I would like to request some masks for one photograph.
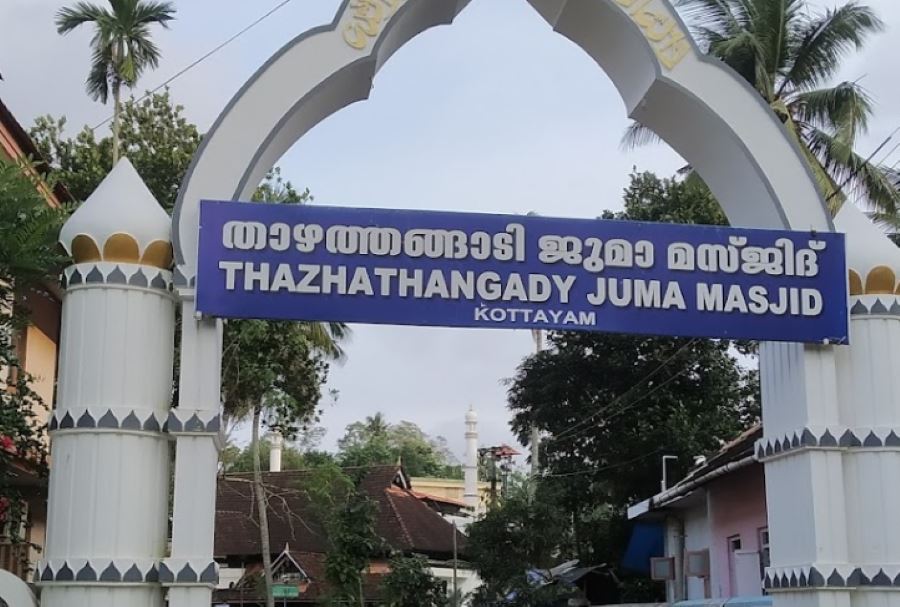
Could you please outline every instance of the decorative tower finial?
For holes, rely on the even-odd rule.
[[[75,212],[66,222],[60,233],[60,242],[76,263],[113,262],[138,264],[167,269],[172,265],[171,220],[156,200],[128,159],[122,158],[94,192]]]
[[[837,229],[846,233],[847,243],[847,261],[849,278],[850,296],[855,297],[873,295],[900,295],[900,285],[897,278],[900,273],[900,249],[861,211],[851,203],[846,203],[836,217],[835,222]]]

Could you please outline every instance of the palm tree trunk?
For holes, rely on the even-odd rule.
[[[262,407],[258,405],[254,409],[252,425],[252,444],[254,479],[254,490],[256,497],[260,523],[260,535],[265,581],[266,603],[267,607],[275,607],[273,592],[273,576],[267,510],[267,501],[265,493],[265,487],[262,481],[260,457],[259,438],[260,419]]]
[[[112,151],[112,161],[114,167],[117,163],[120,155],[120,132],[121,110],[121,81],[118,77],[114,77],[112,85],[114,108],[114,113],[112,129],[113,148]]]

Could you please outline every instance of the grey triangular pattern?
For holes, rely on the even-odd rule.
[[[163,289],[167,289],[167,282],[163,279],[162,275],[158,273],[152,280],[149,285],[153,288]]]
[[[39,580],[44,581],[53,581],[54,577],[53,572],[49,564],[44,569]]]
[[[793,588],[797,588],[798,586],[798,579],[796,575],[796,572],[792,572],[789,581],[789,587]]]
[[[180,287],[184,286],[188,286],[189,284],[187,279],[182,272],[180,266],[175,268],[174,275],[174,281],[175,285]]]
[[[68,288],[69,281],[68,277],[66,273],[62,273],[59,277],[60,286],[64,291]]]
[[[889,313],[892,315],[900,315],[900,300],[895,300],[891,308]]]
[[[781,587],[781,582],[779,574],[776,571],[772,577],[771,584],[772,589],[777,589]]]
[[[101,418],[98,423],[98,428],[111,429],[119,429],[119,424],[118,420],[110,409]]]
[[[174,575],[165,563],[161,563],[158,570],[157,577],[158,581],[162,583],[173,583],[175,579]],[[150,576],[152,572],[148,572],[147,577],[147,581],[150,581]]]
[[[85,411],[79,418],[76,423],[76,427],[81,428],[96,428],[96,423],[94,419],[90,414],[88,410]]]
[[[846,582],[847,586],[852,587],[858,587],[862,585],[863,574],[861,568],[856,568],[847,578]]]
[[[842,587],[846,586],[846,582],[839,572],[835,569],[829,577],[827,581],[827,586],[832,587]]]
[[[99,580],[102,582],[118,582],[122,581],[122,577],[120,572],[112,561],[107,568],[101,573]]]
[[[160,432],[161,428],[159,423],[154,414],[150,414],[146,421],[144,422],[143,427],[144,430],[150,432]]]
[[[76,576],[75,581],[84,582],[97,582],[97,576],[96,572],[88,561],[81,570],[80,570]]]
[[[221,417],[218,415],[216,415],[207,423],[206,428],[206,432],[213,433],[218,433],[221,428]]]
[[[851,315],[868,315],[869,311],[868,309],[862,301],[857,301],[852,307],[850,311]]]
[[[145,581],[151,583],[156,583],[162,581],[161,574],[162,568],[166,566],[161,564],[158,570],[156,565],[152,565],[148,571],[145,577]]]
[[[83,284],[84,280],[83,276],[79,270],[76,267],[72,272],[70,278],[69,276],[68,285],[70,287],[75,286]]]
[[[59,429],[69,429],[74,428],[74,420],[68,411],[67,411],[63,417],[59,424]]]
[[[121,426],[123,429],[136,430],[140,430],[142,429],[140,420],[136,416],[134,411],[131,411],[122,422]]]
[[[894,578],[893,585],[896,587],[900,587],[900,574],[899,574]]]
[[[200,582],[214,584],[218,583],[219,579],[218,570],[214,561],[207,566],[207,568],[200,574]]]
[[[880,569],[878,573],[871,579],[871,584],[874,586],[884,587],[885,586],[892,586],[893,582],[883,569]]]
[[[837,447],[838,443],[834,436],[830,432],[827,428],[819,440],[819,445],[822,447]]]
[[[900,435],[899,437],[893,429],[886,438],[883,444],[887,447],[900,447]]]
[[[758,460],[760,460],[764,459],[765,455],[765,451],[761,442],[760,444],[757,444],[757,448],[756,455]]]
[[[181,422],[178,418],[173,411],[169,415],[165,427],[168,432],[174,433],[181,432],[183,427]]]
[[[807,447],[813,447],[817,446],[817,442],[815,437],[809,428],[804,428],[802,434],[800,438],[800,442],[802,446]]]
[[[189,563],[187,563],[178,574],[176,580],[177,583],[198,583],[198,578],[197,574],[193,569]]]
[[[796,448],[800,447],[801,443],[800,444],[800,439],[796,432],[795,431],[792,437],[791,444],[791,448]]]
[[[48,426],[48,431],[53,431],[57,429],[59,423],[55,414],[50,417],[50,418]]]
[[[773,445],[771,441],[768,441],[765,450],[766,456],[770,457],[774,454],[774,450]]]
[[[781,453],[782,449],[782,444],[780,439],[776,439],[774,444],[773,453],[773,454],[777,454]]]
[[[126,572],[123,577],[121,581],[128,583],[140,583],[144,581],[144,576],[138,568],[136,564],[133,564]]]
[[[887,314],[888,310],[886,306],[882,303],[880,299],[876,299],[875,303],[871,306],[870,313],[876,315]]]
[[[817,588],[825,586],[825,581],[824,577],[815,567],[811,567],[808,576],[808,584],[810,587]]]
[[[127,278],[120,268],[117,265],[113,270],[107,277],[107,283],[112,284],[119,284],[123,285],[127,284]]]
[[[64,563],[62,567],[57,572],[54,580],[58,582],[63,581],[74,581],[74,572],[69,568],[68,563]]]
[[[839,442],[840,446],[845,448],[858,447],[862,444],[858,437],[850,430],[848,428],[842,436]]]
[[[191,417],[184,425],[184,432],[205,432],[205,425],[200,419],[196,413],[191,416]]]
[[[104,278],[102,272],[100,272],[99,268],[95,266],[88,274],[85,280],[87,284],[88,283],[98,283],[102,284],[104,282]]]
[[[875,431],[870,431],[863,444],[864,447],[871,448],[877,448],[883,446],[881,439],[873,432]]]
[[[807,587],[809,583],[808,580],[805,570],[801,569],[801,570],[798,582],[798,587]]]
[[[142,269],[138,269],[131,277],[129,280],[129,285],[139,287],[148,287],[149,283],[147,278]]]

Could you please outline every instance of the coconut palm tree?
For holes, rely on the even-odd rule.
[[[58,11],[55,21],[59,33],[65,35],[85,24],[92,23],[94,27],[94,35],[91,42],[92,54],[92,63],[86,86],[89,96],[106,104],[111,93],[113,98],[114,114],[112,129],[113,143],[113,165],[119,160],[120,144],[119,136],[122,86],[133,87],[146,69],[158,67],[161,52],[151,39],[150,26],[157,24],[167,28],[176,11],[173,2],[150,0],[109,0],[111,10],[88,2],[79,2]]]
[[[888,170],[855,152],[854,147],[859,135],[865,133],[872,110],[871,99],[857,81],[829,83],[849,53],[862,48],[869,36],[883,29],[883,23],[870,8],[855,1],[818,13],[812,10],[807,0],[675,0],[687,20],[701,48],[725,62],[756,89],[801,146],[833,213],[849,197],[865,203],[874,211],[885,217],[896,217],[900,204],[900,194]],[[629,148],[656,138],[647,128],[635,122],[626,132],[622,143]]]

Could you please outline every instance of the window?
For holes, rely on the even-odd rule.
[[[742,543],[740,534],[727,538],[728,554],[728,562],[729,586],[731,595],[737,596],[738,581],[737,568],[737,554],[742,548]]]

